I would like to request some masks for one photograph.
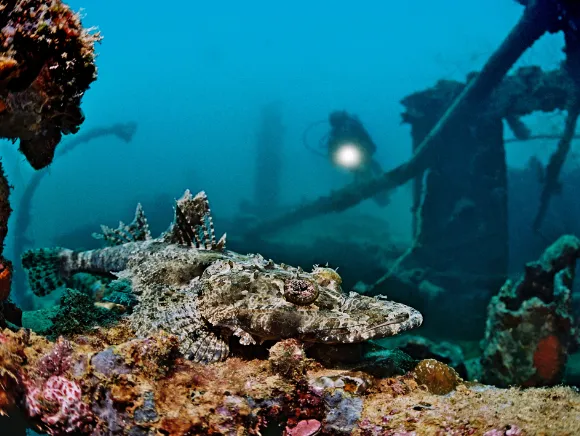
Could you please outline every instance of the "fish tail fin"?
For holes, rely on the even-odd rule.
[[[28,250],[22,255],[22,265],[26,272],[31,290],[37,296],[45,296],[58,289],[65,286],[65,279],[70,275],[66,272],[65,265],[67,257],[66,253],[71,251],[61,248],[43,248]]]

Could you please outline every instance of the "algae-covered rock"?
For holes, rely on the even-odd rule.
[[[118,312],[111,311],[95,305],[92,296],[73,289],[67,289],[61,298],[60,307],[52,319],[52,325],[49,331],[50,335],[56,337],[60,335],[68,335],[82,333],[88,329],[97,325],[108,325],[117,320],[119,316]]]
[[[53,325],[52,319],[58,314],[60,307],[58,306],[49,307],[32,311],[23,311],[22,321],[23,327],[29,329],[38,334],[48,335]]]

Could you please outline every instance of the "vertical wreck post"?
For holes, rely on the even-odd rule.
[[[389,275],[405,282],[418,290],[422,301],[438,306],[426,311],[433,312],[430,321],[432,326],[445,325],[468,337],[480,337],[484,324],[486,303],[506,279],[508,259],[507,170],[503,137],[503,125],[501,115],[490,112],[469,118],[473,121],[450,124],[438,140],[445,145],[435,148],[436,152],[429,156],[429,167],[424,175],[414,180],[414,242],[412,247],[398,262]],[[440,81],[434,88],[411,95],[402,101],[406,109],[402,119],[411,125],[414,148],[418,147],[455,97],[462,92],[464,85],[458,82]],[[464,317],[465,313],[476,314],[477,319]],[[444,293],[443,298],[437,298],[438,291]],[[449,317],[458,318],[449,323]]]
[[[462,120],[454,122],[442,131],[437,143],[427,156],[427,170],[414,178],[413,203],[413,227],[414,241],[411,247],[384,276],[371,286],[363,287],[362,291],[374,294],[386,293],[417,307],[427,316],[425,326],[448,336],[478,339],[483,332],[487,303],[505,281],[509,261],[508,256],[507,168],[503,135],[503,119],[517,137],[525,138],[531,133],[519,118],[537,111],[551,112],[569,106],[574,84],[566,70],[543,71],[538,67],[523,67],[506,77],[485,103]],[[411,125],[414,149],[418,147],[451,102],[464,91],[465,84],[452,81],[439,81],[434,87],[408,96],[402,102],[406,109],[402,120]]]
[[[256,160],[253,207],[258,211],[261,217],[266,218],[265,214],[270,217],[277,212],[279,208],[279,201],[280,197],[282,156],[285,130],[282,119],[282,111],[281,104],[277,102],[273,102],[263,107],[261,111],[260,127],[256,139]]]

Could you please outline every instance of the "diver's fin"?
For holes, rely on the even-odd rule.
[[[175,214],[174,221],[169,229],[162,237],[166,242],[190,246],[200,249],[213,250],[221,250],[225,249],[226,237],[225,233],[217,242],[208,200],[204,191],[199,192],[194,198],[189,190],[186,190],[184,194],[175,204]]]
[[[120,222],[118,228],[113,229],[103,225],[101,226],[102,234],[92,233],[94,238],[104,240],[105,244],[109,246],[121,245],[126,243],[146,240],[151,239],[151,235],[146,217],[143,211],[141,204],[138,204],[136,210],[134,219],[129,225],[125,225],[123,222]]]
[[[55,248],[43,249],[35,249],[24,252],[21,258],[23,267],[27,274],[30,288],[35,295],[40,296],[45,296],[56,290],[65,286],[65,280],[68,275],[65,271],[64,264],[67,258],[62,255],[66,250],[62,248]]]

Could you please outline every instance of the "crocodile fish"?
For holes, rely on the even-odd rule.
[[[344,293],[341,288],[341,276],[332,268],[315,266],[311,272],[268,260],[258,254],[244,255],[225,249],[226,237],[216,238],[208,201],[203,191],[194,196],[188,190],[175,204],[173,221],[168,230],[153,239],[141,205],[137,206],[134,220],[128,226],[121,222],[116,230],[102,225],[102,234],[92,235],[105,241],[106,247],[82,252],[61,248],[29,249],[22,257],[22,263],[27,273],[31,289],[39,297],[66,285],[70,276],[81,272],[108,276],[129,282],[138,303],[128,317],[130,325],[138,337],[147,337],[161,329],[179,337],[180,351],[190,360],[206,363],[224,360],[229,355],[229,342],[234,336],[244,345],[291,338],[313,343],[353,343],[395,335],[422,325],[422,315],[414,308],[379,297],[369,297],[352,292]]]

